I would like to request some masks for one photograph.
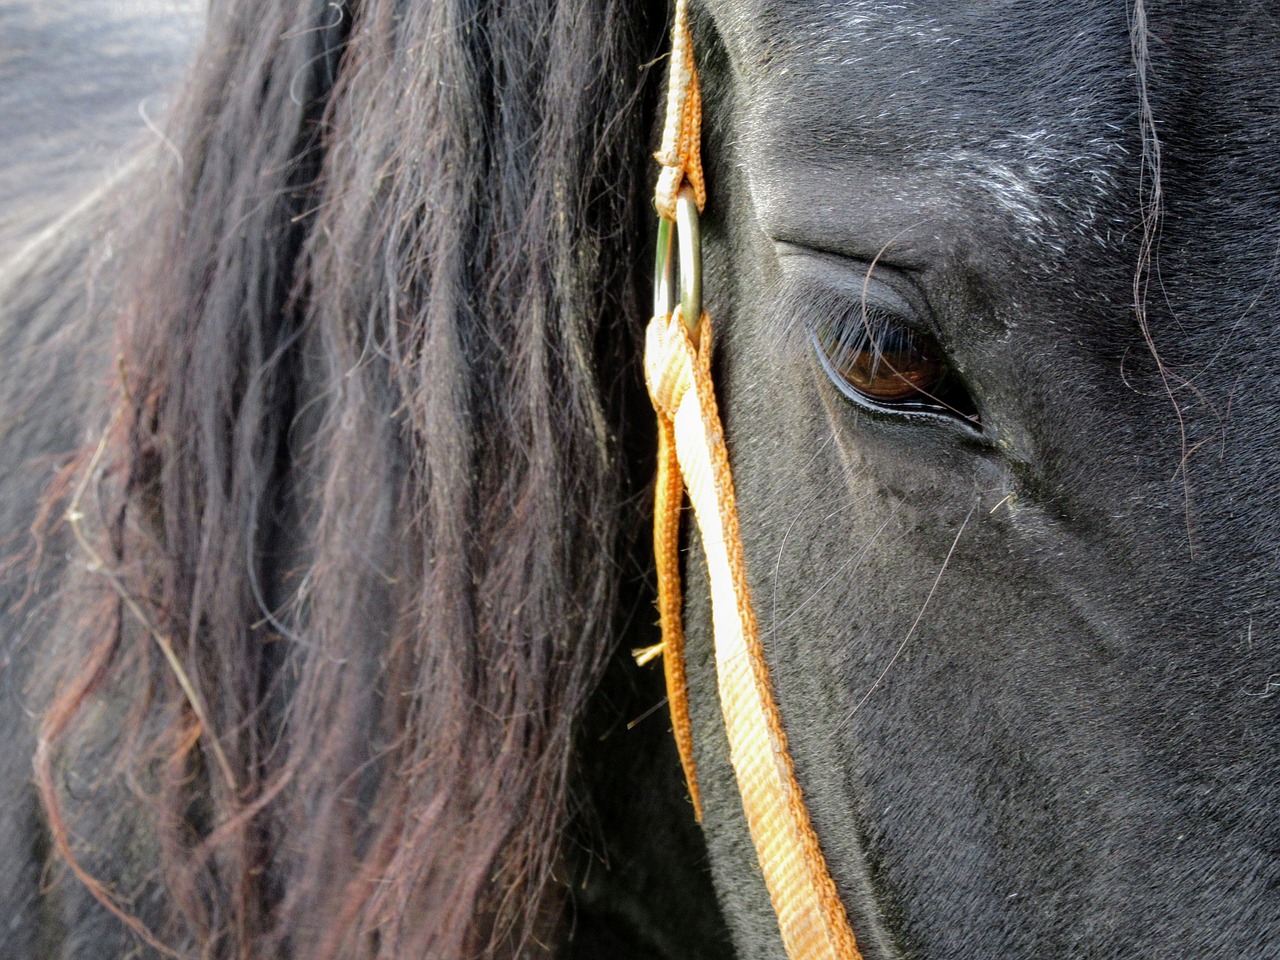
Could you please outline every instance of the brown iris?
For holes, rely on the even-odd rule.
[[[873,313],[863,316],[818,324],[814,332],[815,343],[827,372],[844,392],[853,391],[872,402],[890,405],[911,404],[947,406],[939,397],[940,389],[947,377],[948,367],[934,344],[886,316]]]
[[[878,354],[872,349],[863,349],[846,360],[839,372],[849,385],[870,398],[885,402],[896,402],[910,399],[920,394],[927,394],[938,386],[945,372],[945,365],[925,349],[883,351]]]

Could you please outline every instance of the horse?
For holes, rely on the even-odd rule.
[[[684,557],[689,700],[703,816],[699,827],[662,711],[662,681],[629,654],[656,641],[648,526],[656,431],[638,360],[648,305],[655,144],[669,9],[655,0],[219,0],[157,143],[3,272],[5,624],[3,903],[5,956],[238,958],[694,957],[777,960],[784,952],[735,784],[716,696],[705,556],[692,539]],[[760,635],[806,806],[864,958],[1274,956],[1280,932],[1276,624],[1279,183],[1273,153],[1280,27],[1264,5],[1082,0],[1024,4],[787,0],[694,0],[689,13],[704,101],[704,299],[715,322],[714,369]]]

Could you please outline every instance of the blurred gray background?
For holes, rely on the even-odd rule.
[[[0,0],[0,250],[21,242],[49,224],[125,162],[129,147],[157,134],[148,127],[163,116],[167,96],[188,63],[201,29],[204,0]]]

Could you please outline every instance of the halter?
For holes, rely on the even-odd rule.
[[[702,814],[688,709],[679,566],[680,515],[686,488],[694,511],[709,569],[718,689],[734,769],[746,819],[790,960],[861,960],[855,938],[808,815],[773,692],[748,589],[731,472],[710,369],[713,325],[701,302],[701,262],[698,217],[706,202],[700,155],[701,100],[687,20],[686,0],[676,0],[667,108],[662,146],[656,156],[663,167],[654,198],[660,217],[655,276],[655,310],[646,332],[645,376],[660,426],[654,533],[662,643],[636,653],[638,663],[662,655],[675,740],[697,818]],[[680,297],[675,303],[673,247],[678,247]]]

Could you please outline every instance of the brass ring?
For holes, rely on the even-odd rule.
[[[675,222],[660,217],[655,264],[655,286],[654,316],[666,316],[674,310],[674,291],[677,257],[673,257],[673,245],[678,245],[678,254],[681,316],[691,337],[696,344],[702,309],[701,275],[702,271],[699,217],[692,187],[685,183],[678,192],[676,203],[677,218]]]

